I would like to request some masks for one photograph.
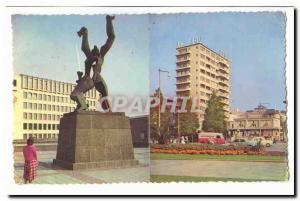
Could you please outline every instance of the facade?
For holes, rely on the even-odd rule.
[[[75,84],[52,80],[20,74],[14,77],[13,84],[13,108],[14,112],[13,121],[13,139],[15,140],[26,139],[31,136],[38,139],[56,139],[58,136],[60,119],[64,113],[73,112],[76,106],[76,103],[70,99],[70,93],[75,88]],[[95,89],[93,89],[86,94],[86,98],[91,110],[96,110],[99,106],[97,102],[98,96]]]
[[[204,113],[207,106],[206,104],[214,90],[221,99],[223,104],[223,108],[226,118],[229,118],[229,97],[230,93],[229,89],[230,77],[230,61],[222,55],[218,54],[201,43],[193,43],[193,44],[182,46],[178,46],[176,49],[177,53],[176,54],[176,93],[177,97],[184,96],[193,98],[196,97],[198,101],[198,107],[202,112],[198,114],[199,122],[201,126],[199,129],[201,130],[203,119],[204,121]]]
[[[148,115],[144,115],[144,116],[131,117],[130,120],[131,130],[133,146],[136,147],[148,147],[149,145],[149,131],[148,127],[149,123],[149,117]]]
[[[279,140],[284,140],[285,136],[282,129],[282,118],[286,114],[273,109],[268,109],[260,104],[258,107],[253,110],[247,111],[245,112],[235,111],[230,114],[230,118],[227,124],[227,128],[230,135],[234,137],[247,137],[249,138],[257,136],[261,136],[272,139]]]

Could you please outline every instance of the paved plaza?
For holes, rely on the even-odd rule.
[[[56,156],[56,151],[42,151],[38,153],[39,166],[38,171],[38,177],[34,180],[33,184],[87,184],[87,183],[91,184],[95,183],[99,184],[104,183],[132,182],[146,182],[150,181],[149,170],[149,163],[150,153],[149,148],[135,148],[134,151],[135,159],[139,160],[139,166],[129,168],[107,169],[79,170],[75,171],[70,170],[66,170],[52,165],[52,161]],[[15,166],[15,181],[19,184],[23,184],[23,157],[22,152],[17,152],[14,154]]]
[[[219,161],[192,160],[151,160],[151,175],[185,176],[204,177],[225,178],[247,179],[252,180],[276,180],[274,181],[283,180],[287,180],[287,163],[283,162],[261,162]]]

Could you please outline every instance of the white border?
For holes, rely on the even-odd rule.
[[[165,7],[143,8],[123,8],[103,8],[99,7],[85,8],[75,7],[47,8],[43,7],[35,8],[21,8],[12,7],[8,8],[2,8],[4,11],[2,18],[5,29],[1,34],[5,34],[2,38],[4,46],[4,64],[2,65],[1,90],[10,98],[5,98],[2,102],[0,110],[5,112],[5,118],[1,118],[1,133],[7,135],[2,135],[1,145],[1,152],[6,153],[6,157],[2,161],[6,168],[5,179],[0,181],[1,184],[5,180],[5,194],[39,195],[50,194],[62,195],[66,194],[77,195],[99,195],[103,194],[118,195],[129,195],[134,194],[138,195],[149,194],[163,195],[166,194],[170,195],[189,194],[215,195],[219,194],[224,195],[236,194],[234,195],[252,194],[265,195],[263,194],[280,195],[284,194],[289,195],[294,194],[294,95],[294,12],[293,8],[265,7],[260,8],[250,7],[227,7],[223,8],[217,7],[182,7],[172,8]],[[18,13],[27,14],[84,14],[115,13],[119,14],[124,13],[131,14],[154,13],[202,12],[225,12],[231,12],[281,11],[286,12],[287,21],[286,26],[286,48],[287,52],[286,65],[287,86],[288,90],[287,96],[288,102],[288,122],[289,142],[288,146],[289,154],[290,181],[286,182],[262,182],[244,183],[230,182],[224,183],[220,182],[216,183],[174,183],[156,184],[136,183],[84,185],[16,185],[13,180],[12,167],[13,161],[11,156],[12,150],[11,143],[12,137],[6,133],[11,133],[12,101],[10,97],[11,91],[12,65],[12,36],[10,26],[10,15]],[[13,3],[9,5],[22,5]],[[106,5],[113,5],[108,3],[106,1]],[[47,4],[50,5],[60,5],[58,4]]]

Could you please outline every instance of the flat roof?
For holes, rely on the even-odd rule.
[[[198,43],[191,44],[189,45],[185,45],[180,47],[176,47],[176,49],[185,48],[186,47],[198,45],[202,45],[203,46],[211,51],[224,59],[229,62],[229,60],[225,57],[216,52],[202,43],[198,42]]]
[[[67,84],[76,85],[75,81],[74,83],[64,81],[56,80],[48,78],[39,77],[31,75],[24,74],[20,73],[22,74],[17,74],[17,76],[25,76],[34,78],[41,79],[49,81],[53,81],[62,83]]]

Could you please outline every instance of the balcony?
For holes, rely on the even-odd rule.
[[[186,87],[184,88],[176,89],[176,92],[187,92],[191,90],[191,88],[190,87]]]
[[[177,58],[184,55],[190,55],[190,51],[183,51],[181,52],[177,52],[176,55]]]
[[[222,103],[226,105],[229,105],[229,100],[227,99],[222,99],[221,102]]]
[[[217,77],[223,79],[229,80],[229,75],[227,74],[220,73],[220,75],[219,73]]]
[[[219,63],[221,67],[226,68],[228,69],[229,67],[225,62],[221,61],[217,62]]]
[[[187,70],[191,68],[190,65],[188,65],[181,67],[177,66],[176,71]]]
[[[223,87],[229,87],[229,84],[226,82],[219,80],[219,85]]]
[[[229,92],[229,88],[224,86],[219,85],[219,87],[218,85],[219,91],[223,92],[227,92],[228,93]]]
[[[221,97],[221,98],[225,98],[228,99],[229,98],[229,94],[228,93],[224,93],[220,91],[218,91],[217,95]]]
[[[176,85],[182,85],[187,84],[191,84],[191,81],[189,80],[185,80],[183,81],[177,80]]]
[[[176,64],[180,64],[190,62],[190,57],[189,56],[185,56],[183,57],[182,55],[181,57],[177,57],[177,59]]]
[[[182,74],[178,74],[177,73],[176,78],[184,77],[188,77],[192,75],[191,74],[189,71],[188,73]]]
[[[229,74],[229,69],[227,69],[221,66],[222,67],[219,67],[218,71],[219,71],[223,74]]]

